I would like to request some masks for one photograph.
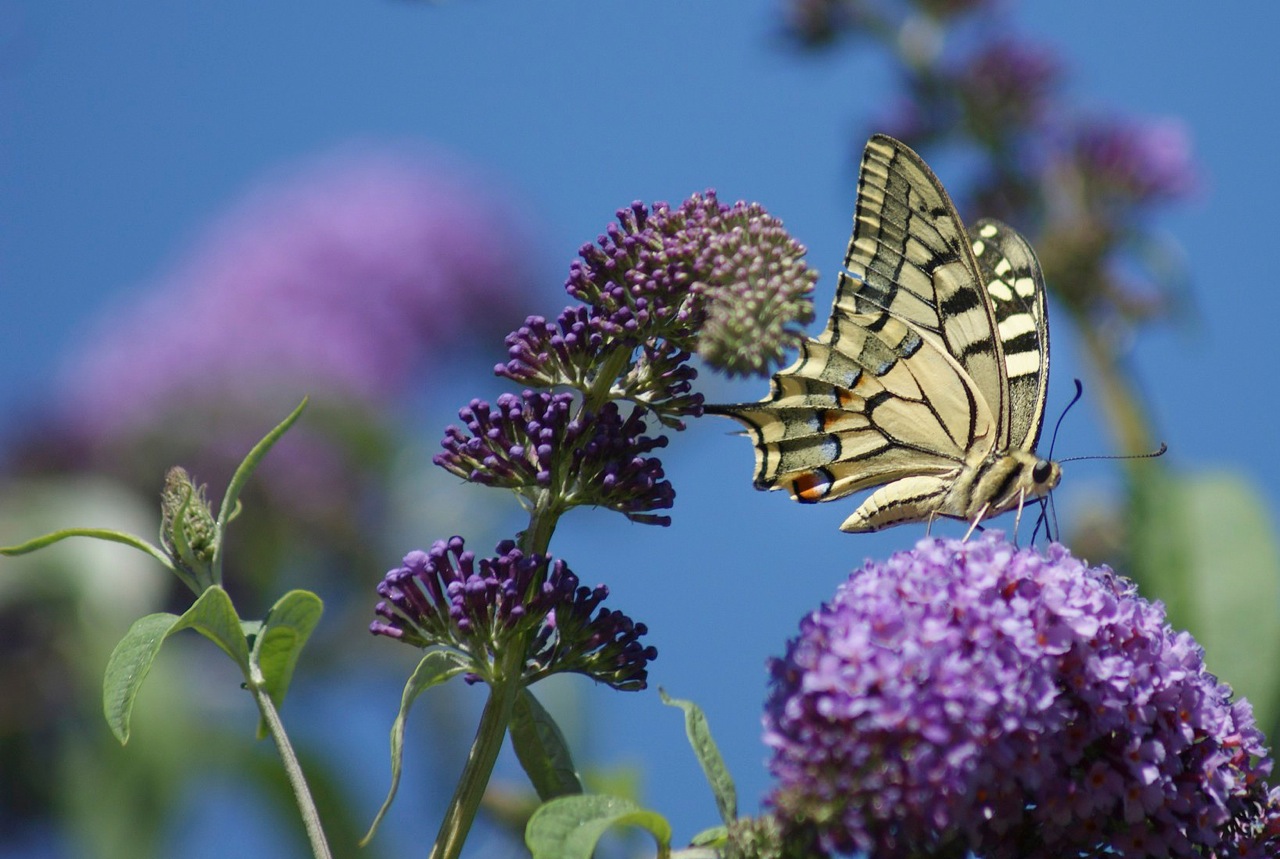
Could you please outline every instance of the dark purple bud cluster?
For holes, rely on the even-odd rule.
[[[414,551],[405,556],[402,566],[388,572],[378,588],[377,618],[369,630],[421,648],[443,646],[467,655],[471,666],[469,679],[493,682],[496,660],[506,641],[533,631],[533,642],[523,670],[526,685],[554,673],[579,672],[621,690],[645,689],[648,662],[657,656],[655,648],[638,643],[648,629],[620,612],[599,608],[609,592],[606,587],[585,588],[564,562],[547,556],[523,554],[511,540],[499,543],[495,557],[477,559],[456,536],[447,541],[436,541],[428,551]]]
[[[665,340],[653,345],[646,344],[639,350],[631,367],[618,385],[629,397],[651,410],[664,425],[680,430],[686,428],[682,416],[700,416],[703,412],[704,396],[693,391],[692,383],[698,373],[689,363],[690,354]]]
[[[606,344],[606,337],[589,307],[577,305],[565,309],[553,323],[540,316],[530,316],[521,327],[507,336],[505,341],[510,359],[494,368],[495,374],[523,384],[545,387],[568,385],[582,390],[590,387],[599,369],[600,358]]]
[[[494,405],[476,398],[458,413],[467,426],[465,430],[454,425],[447,426],[443,445],[445,452],[434,457],[434,463],[467,481],[519,490],[548,487],[553,479],[554,456],[559,445],[576,441],[583,429],[581,422],[572,420],[574,397],[568,393],[555,394],[526,391],[521,395],[501,394]]]
[[[502,394],[493,405],[477,399],[459,413],[467,428],[448,426],[443,444],[445,452],[435,456],[435,463],[464,479],[478,483],[512,489],[532,500],[536,492],[550,492],[563,510],[573,506],[601,506],[621,512],[635,521],[667,525],[670,517],[651,515],[652,510],[671,508],[675,491],[664,477],[660,460],[643,455],[668,443],[666,437],[647,437],[643,409],[636,408],[625,421],[616,403],[608,402],[596,413],[577,412],[573,394],[526,391],[520,395]]]

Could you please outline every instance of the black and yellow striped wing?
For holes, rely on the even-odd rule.
[[[1048,383],[1049,339],[1044,281],[1036,255],[1027,240],[1010,227],[993,219],[981,219],[970,230],[973,251],[992,311],[996,330],[995,340],[1004,365],[1007,384],[1008,447],[1034,451],[1041,430]]]
[[[1042,277],[1031,247],[1013,229],[986,219],[967,232],[940,182],[918,155],[894,139],[878,135],[867,144],[861,167],[853,231],[830,320],[822,335],[803,344],[797,362],[774,376],[769,397],[759,403],[709,408],[747,425],[756,447],[756,486],[788,489],[797,501],[821,502],[882,485],[842,526],[847,530],[868,530],[945,515],[976,520],[1008,508],[1057,484],[1057,466],[1031,474],[1038,462],[1033,453],[1042,420],[1048,365],[1047,321]]]

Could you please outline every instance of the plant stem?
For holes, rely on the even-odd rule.
[[[461,851],[482,800],[507,731],[514,705],[521,689],[524,654],[524,643],[514,641],[505,654],[501,668],[491,687],[466,764],[439,831],[429,859],[457,859]]]
[[[318,859],[331,859],[331,854],[316,807],[300,765],[275,706],[263,684],[263,678],[257,666],[253,665],[251,669],[251,678],[247,686],[255,701],[280,754],[287,776],[298,804],[314,857]]]

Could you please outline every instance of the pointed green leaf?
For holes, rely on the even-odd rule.
[[[531,817],[525,833],[526,846],[531,850],[534,859],[590,859],[599,840],[610,827],[623,825],[639,826],[650,832],[658,843],[658,857],[670,856],[671,825],[661,815],[625,798],[593,794],[559,797],[541,806]]]
[[[464,671],[466,666],[461,657],[454,653],[442,650],[432,650],[425,654],[404,688],[399,712],[391,729],[390,742],[392,781],[388,794],[360,844],[364,846],[370,841],[391,805],[397,792],[401,773],[404,728],[409,711],[414,700],[426,690]]]
[[[695,703],[686,700],[672,699],[661,688],[658,693],[665,704],[681,708],[684,712],[686,733],[713,792],[720,815],[726,825],[732,822],[737,816],[736,788],[721,754],[713,739],[704,713]]]
[[[1275,654],[1280,653],[1280,555],[1265,498],[1240,475],[1223,474],[1198,476],[1186,483],[1192,538],[1193,591],[1196,608],[1191,626],[1206,653],[1207,667],[1251,701],[1261,726],[1275,725],[1278,674]]]
[[[323,603],[316,594],[303,590],[293,590],[281,597],[271,609],[259,629],[253,631],[253,658],[262,676],[263,687],[278,709],[282,704],[301,651],[320,619],[323,611]],[[260,739],[267,735],[267,726],[260,721],[258,735]]]
[[[38,537],[16,546],[0,547],[0,555],[17,556],[35,551],[71,537],[86,537],[128,545],[152,556],[167,568],[173,569],[171,561],[163,551],[139,537],[126,533],[108,529],[82,528],[68,528]]]
[[[218,512],[218,530],[221,536],[224,532],[228,523],[238,512],[240,493],[261,460],[271,448],[297,420],[309,402],[305,397],[301,402],[288,416],[253,447],[237,469],[228,485]],[[214,570],[220,569],[221,554],[225,541],[219,537],[217,548],[217,555],[214,562]]]
[[[560,796],[580,794],[584,791],[563,734],[552,717],[528,689],[523,689],[515,702],[510,723],[512,745],[521,764],[541,799],[545,801]]]
[[[157,613],[145,616],[135,621],[110,655],[104,675],[103,701],[105,718],[111,731],[122,745],[127,744],[130,733],[130,718],[135,699],[160,647],[181,618],[169,613]]]

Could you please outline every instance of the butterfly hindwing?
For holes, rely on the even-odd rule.
[[[1004,362],[1008,389],[1010,445],[1025,450],[1034,450],[1040,432],[1047,391],[1049,351],[1046,299],[1043,278],[1037,258],[1029,243],[1013,229],[995,219],[981,219],[970,230],[975,258],[991,304]]]

